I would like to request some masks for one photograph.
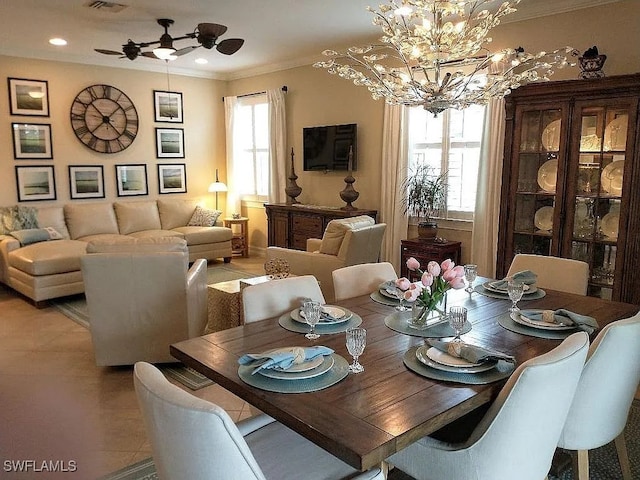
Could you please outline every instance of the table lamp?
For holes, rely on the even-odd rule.
[[[226,185],[224,183],[219,181],[218,174],[218,169],[216,169],[216,175],[215,182],[211,183],[208,188],[208,192],[215,192],[216,204],[216,210],[218,210],[218,192],[225,192],[228,190]]]

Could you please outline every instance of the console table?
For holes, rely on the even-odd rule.
[[[409,277],[409,271],[406,265],[406,261],[411,257],[413,257],[420,262],[422,268],[425,269],[429,261],[436,261],[440,263],[449,257],[456,265],[460,263],[461,255],[461,242],[455,241],[449,241],[442,243],[438,243],[431,240],[423,240],[419,238],[401,240],[401,276],[408,278],[413,281],[419,279]],[[415,273],[411,275],[415,277]]]
[[[331,220],[369,214],[377,223],[377,210],[343,210],[339,207],[329,207],[295,204],[265,204],[268,232],[268,245],[300,250],[306,250],[306,242],[308,238],[321,238],[327,225]]]

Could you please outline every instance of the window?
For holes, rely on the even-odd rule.
[[[485,109],[485,106],[472,106],[463,110],[448,109],[437,116],[419,107],[409,108],[409,165],[410,169],[421,163],[429,164],[436,173],[447,172],[448,180],[447,205],[444,214],[444,219],[459,220],[472,220],[475,207],[476,187]]]
[[[234,130],[234,170],[241,181],[237,182],[238,192],[243,199],[264,200],[269,194],[269,110],[266,93],[238,98],[238,105],[235,113]]]

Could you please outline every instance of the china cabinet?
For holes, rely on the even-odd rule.
[[[589,295],[640,304],[640,177],[638,135],[638,107],[640,96],[640,73],[599,79],[561,81],[528,85],[518,88],[506,97],[506,123],[497,267],[497,274],[504,277],[515,254],[526,253],[557,256],[585,261],[590,265]]]

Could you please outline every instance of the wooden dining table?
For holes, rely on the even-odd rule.
[[[323,335],[316,341],[307,340],[304,335],[281,328],[276,317],[172,344],[170,350],[174,357],[355,468],[363,471],[378,465],[386,458],[421,438],[432,433],[493,400],[507,380],[481,385],[472,385],[434,380],[419,375],[405,366],[403,356],[411,347],[424,344],[425,338],[400,333],[385,326],[385,318],[394,312],[394,307],[374,302],[368,294],[335,303],[362,317],[362,325],[367,331],[367,345],[359,361],[365,368],[363,373],[349,375],[338,383],[327,388],[310,393],[277,393],[250,386],[241,379],[238,373],[238,358],[246,353],[260,353],[278,347],[324,345],[350,361],[345,345],[345,333]],[[472,329],[461,338],[466,342],[491,348],[514,356],[518,365],[559,345],[562,340],[549,340],[510,331],[499,324],[499,319],[507,314],[511,301],[460,290],[449,290],[447,304],[467,307]],[[591,297],[548,290],[543,298],[519,302],[520,308],[553,309],[563,308],[595,318],[601,328],[610,322],[631,316],[638,312],[638,306]]]

